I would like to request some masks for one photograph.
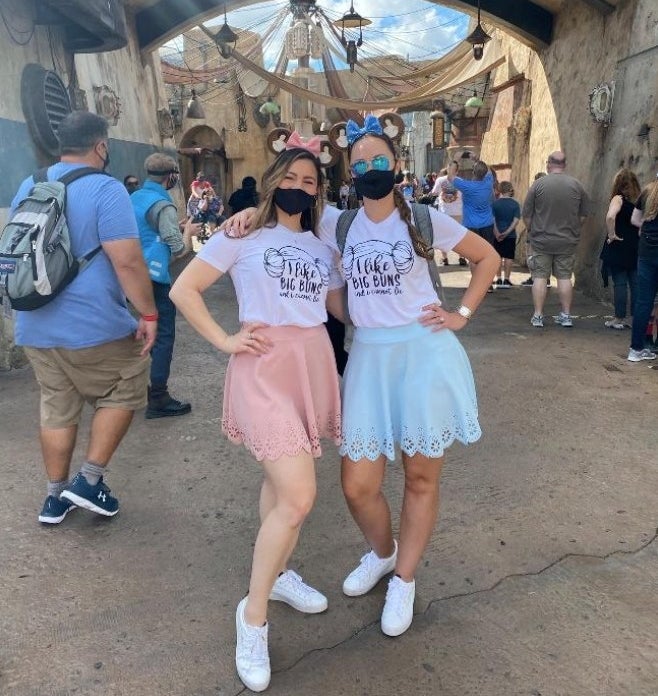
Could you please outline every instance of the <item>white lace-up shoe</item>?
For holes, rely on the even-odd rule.
[[[415,594],[415,580],[407,583],[397,576],[393,576],[389,582],[385,603],[381,618],[381,629],[384,634],[394,637],[400,635],[406,631],[412,623]]]
[[[239,677],[246,687],[255,692],[264,691],[270,683],[271,673],[268,649],[268,625],[257,627],[248,625],[245,620],[244,611],[247,601],[246,596],[238,605],[236,612],[236,631],[237,635],[236,650],[236,666]]]
[[[270,600],[283,601],[300,612],[312,614],[324,612],[328,606],[328,602],[326,597],[315,589],[304,583],[301,577],[293,571],[288,569],[277,577],[270,595]]]
[[[398,547],[397,543],[394,539],[394,552],[389,558],[379,558],[372,550],[362,557],[359,566],[346,577],[343,584],[343,591],[346,596],[360,596],[370,591],[379,581],[386,574],[392,572],[395,568]]]

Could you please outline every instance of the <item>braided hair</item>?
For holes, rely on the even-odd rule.
[[[420,257],[430,260],[434,259],[434,249],[426,243],[419,231],[413,223],[412,213],[408,204],[399,188],[395,187],[393,193],[395,206],[399,213],[401,218],[407,226],[414,251]],[[395,145],[391,138],[385,134],[367,133],[364,137],[376,138],[383,141],[396,160],[398,156]],[[348,146],[348,154],[351,158],[353,144]]]

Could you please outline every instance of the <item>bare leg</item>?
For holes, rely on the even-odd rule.
[[[259,501],[259,513],[261,525],[269,513],[276,505],[276,494],[272,484],[268,477],[265,476],[262,483]],[[296,540],[293,540],[283,563],[278,573],[285,571],[287,566],[287,562],[296,544]]]
[[[260,497],[265,499],[266,508],[274,493],[274,506],[267,512],[259,530],[254,549],[248,599],[245,609],[245,618],[248,624],[255,626],[262,626],[267,618],[267,609],[269,596],[276,578],[297,541],[301,526],[312,507],[316,492],[315,468],[312,456],[303,452],[294,457],[285,456],[275,461],[263,461],[263,469],[272,493],[268,491]]]
[[[343,490],[348,507],[355,521],[373,550],[378,557],[385,558],[391,556],[394,551],[394,546],[390,511],[388,503],[381,489],[385,471],[386,461],[385,457],[381,456],[374,462],[366,458],[355,462],[346,457],[343,458],[341,472]]]
[[[439,491],[439,480],[445,457],[429,458],[419,454],[409,457],[403,453],[403,462],[405,470],[405,488],[400,523],[400,536],[396,569],[396,573],[406,582],[411,582],[414,578],[417,567],[433,532],[438,513]]]
[[[570,279],[557,279],[557,288],[562,310],[566,314],[570,314],[571,305],[572,303],[573,289],[572,284]]]
[[[512,264],[512,260],[506,258],[502,260],[502,273],[504,278],[510,281],[511,268]]]
[[[127,431],[133,418],[134,412],[129,410],[110,408],[98,408],[95,413],[92,422],[90,440],[87,452],[87,460],[104,468],[108,463],[121,442]]]
[[[43,458],[47,476],[50,482],[66,481],[69,477],[70,465],[76,442],[77,432],[77,424],[65,428],[51,429],[41,427],[40,432],[40,439]]]
[[[535,315],[543,315],[543,309],[547,293],[547,279],[543,278],[534,278],[533,281],[532,292],[534,307],[534,311]]]

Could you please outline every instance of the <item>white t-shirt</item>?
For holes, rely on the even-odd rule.
[[[365,208],[360,208],[348,231],[342,262],[343,274],[347,282],[350,318],[356,327],[392,327],[418,322],[423,305],[438,301],[430,276],[427,261],[415,254],[406,224],[401,218],[396,208],[385,221],[377,223],[370,221],[365,213]],[[434,248],[446,251],[450,250],[461,241],[468,230],[448,216],[429,208],[434,234]],[[321,239],[337,251],[336,232],[337,221],[341,211],[326,207],[321,221],[319,233]]]
[[[258,321],[274,326],[289,326],[310,327],[317,326],[327,320],[326,303],[327,290],[343,287],[344,282],[337,265],[339,255],[310,231],[295,233],[280,224],[272,228],[263,228],[241,239],[229,238],[221,232],[214,234],[198,253],[198,257],[223,273],[229,272],[236,290],[240,321]]]
[[[448,183],[448,176],[443,176],[437,178],[430,194],[437,196],[437,206],[440,211],[451,216],[462,216],[463,211],[462,206],[462,195],[460,191],[455,189],[456,197],[454,201],[445,201],[446,195],[442,185],[444,182]]]

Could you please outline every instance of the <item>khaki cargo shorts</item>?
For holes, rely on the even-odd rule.
[[[531,273],[532,278],[541,278],[546,279],[550,278],[551,274],[557,279],[571,279],[573,273],[575,262],[575,254],[552,254],[537,252],[528,257],[528,267]]]
[[[96,408],[114,408],[133,411],[146,406],[150,363],[150,356],[139,356],[143,345],[131,336],[97,346],[78,350],[59,349],[25,348],[25,353],[32,367],[41,390],[40,411],[41,427],[55,429],[68,427],[78,423],[85,402]]]

